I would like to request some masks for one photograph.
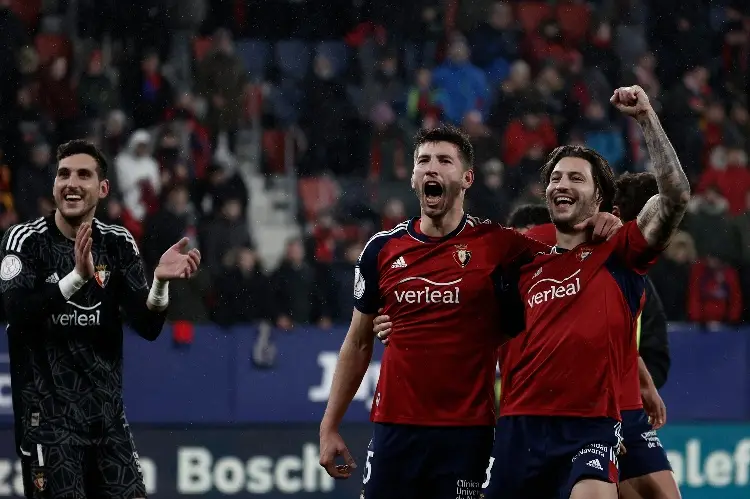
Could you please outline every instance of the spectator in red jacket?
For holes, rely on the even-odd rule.
[[[691,271],[690,283],[688,293],[688,317],[690,321],[703,324],[720,323],[737,323],[741,320],[742,308],[742,295],[738,272],[733,268],[712,255],[693,264]]]
[[[539,148],[546,154],[559,145],[555,129],[549,117],[541,113],[535,106],[531,106],[519,119],[512,120],[506,129],[504,137],[504,154],[503,161],[510,167],[516,167],[521,161],[532,149]]]
[[[729,203],[729,213],[734,216],[744,213],[745,207],[745,194],[750,191],[750,171],[747,164],[748,160],[747,155],[741,147],[733,145],[725,150],[722,146],[714,148],[709,159],[709,167],[701,176],[697,191],[701,194],[711,186],[715,186],[721,194]]]

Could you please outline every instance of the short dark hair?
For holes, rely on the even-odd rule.
[[[453,144],[458,148],[460,158],[466,170],[473,168],[474,162],[474,150],[468,135],[457,127],[450,125],[443,125],[432,129],[420,129],[417,133],[414,140],[415,144],[414,155],[416,157],[419,147],[424,144],[438,142],[448,142]]]
[[[548,185],[552,172],[557,164],[564,158],[569,157],[581,158],[590,163],[595,187],[599,194],[601,199],[600,211],[605,211],[610,212],[612,208],[612,203],[615,192],[615,175],[611,167],[605,158],[593,149],[587,147],[574,145],[564,145],[556,148],[551,152],[541,171],[542,179],[544,185]]]
[[[506,225],[511,228],[517,229],[546,224],[551,223],[551,218],[547,206],[536,204],[521,205],[514,209],[508,218]]]
[[[97,170],[100,180],[106,179],[108,172],[108,165],[106,159],[101,151],[92,143],[88,141],[80,139],[75,139],[60,145],[57,150],[56,158],[58,162],[68,157],[78,154],[85,154],[94,158],[97,164]]]
[[[654,174],[647,172],[641,173],[624,173],[616,180],[616,191],[613,201],[613,205],[618,208],[622,222],[628,222],[636,219],[638,215],[648,200],[659,192],[656,178]]]

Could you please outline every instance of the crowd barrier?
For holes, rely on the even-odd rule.
[[[273,366],[266,368],[258,367],[252,360],[258,329],[252,326],[223,329],[212,326],[196,326],[193,344],[175,346],[168,325],[158,340],[150,343],[128,331],[124,343],[124,396],[131,423],[165,424],[182,423],[217,425],[244,423],[318,423],[325,409],[338,351],[346,332],[344,328],[325,330],[313,328],[274,332],[271,337],[277,353]],[[670,332],[672,366],[667,384],[661,391],[668,408],[670,421],[750,421],[750,328],[732,329],[709,332],[693,327],[674,327]],[[383,346],[377,344],[371,365],[346,417],[346,423],[367,422],[378,375]],[[7,343],[3,340],[0,344],[0,426],[12,422],[12,408]]]
[[[342,434],[359,465],[356,474],[348,481],[333,481],[318,464],[318,425],[289,424],[285,425],[254,425],[247,427],[162,429],[134,426],[133,430],[149,496],[159,499],[194,497],[210,499],[232,497],[262,497],[270,499],[296,498],[355,499],[360,497],[362,472],[365,468],[365,451],[372,430],[368,424],[352,424],[343,429]],[[668,424],[659,434],[672,463],[684,499],[747,499],[750,495],[750,424],[713,424],[691,425]],[[13,450],[13,431],[0,429],[0,497],[20,497],[22,491],[20,464]]]

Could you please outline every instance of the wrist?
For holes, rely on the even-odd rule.
[[[637,114],[635,118],[641,126],[646,125],[653,122],[659,118],[653,108],[649,108],[649,109],[641,112]]]
[[[148,295],[147,304],[158,310],[165,310],[169,302],[168,286],[169,282],[160,280],[155,276]]]
[[[74,269],[58,282],[58,286],[64,298],[67,300],[85,285],[88,280],[80,274]]]

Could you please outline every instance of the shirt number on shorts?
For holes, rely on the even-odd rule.
[[[483,489],[488,487],[490,483],[491,479],[491,473],[495,458],[494,457],[490,457],[489,464],[486,470],[486,476],[485,481],[482,485]]]
[[[367,452],[367,456],[365,464],[365,471],[363,479],[363,484],[364,484],[368,483],[371,477],[372,468],[370,460],[374,455],[373,451],[368,450]]]

